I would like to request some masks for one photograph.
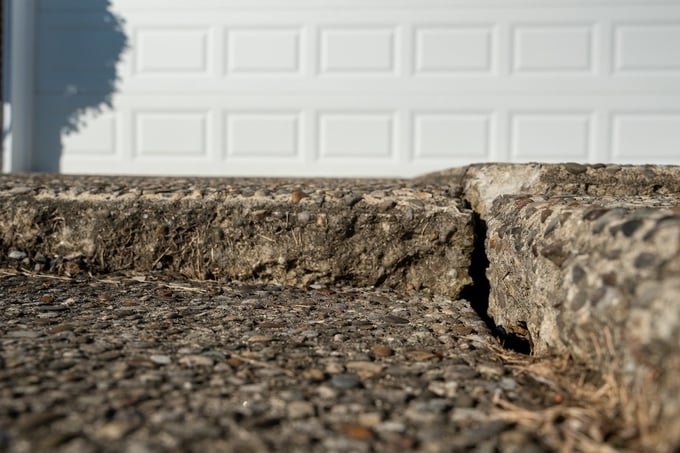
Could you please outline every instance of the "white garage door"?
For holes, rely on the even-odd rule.
[[[37,169],[58,167],[63,172],[159,174],[247,175],[411,175],[459,164],[482,161],[599,161],[680,163],[680,1],[644,0],[110,0],[39,0],[37,4],[35,147]],[[122,24],[118,31],[115,18],[105,11],[110,7]]]

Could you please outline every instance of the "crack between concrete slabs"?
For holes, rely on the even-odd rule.
[[[472,307],[505,348],[523,354],[532,354],[532,348],[529,340],[508,330],[504,326],[498,325],[488,313],[489,299],[491,291],[490,283],[485,273],[490,263],[486,251],[487,225],[478,212],[473,211],[472,220],[474,235],[474,242],[470,266],[468,272],[473,282],[462,289],[460,296],[471,303]],[[468,200],[464,200],[466,208],[472,209]]]

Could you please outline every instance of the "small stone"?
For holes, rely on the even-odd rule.
[[[413,407],[417,412],[440,413],[446,411],[450,407],[450,403],[446,399],[440,398],[432,398],[432,399],[415,403]]]
[[[244,364],[243,360],[237,357],[231,357],[226,360],[227,364],[235,368],[239,367],[240,366]]]
[[[511,391],[515,390],[518,386],[517,381],[511,378],[506,377],[500,380],[500,388],[506,391]]]
[[[293,192],[292,192],[290,196],[290,201],[295,204],[299,203],[303,198],[307,198],[310,196],[305,193],[301,191],[297,190]]]
[[[346,365],[347,370],[354,372],[362,379],[366,379],[374,377],[380,375],[383,369],[384,369],[384,365],[368,361],[354,361],[352,362],[348,362]]]
[[[303,211],[297,214],[297,221],[301,224],[305,224],[309,222],[311,218],[311,213],[308,211]]]
[[[503,366],[501,365],[490,363],[482,363],[477,365],[477,370],[483,375],[491,377],[499,377],[503,375],[504,371]]]
[[[34,255],[33,261],[37,262],[35,263],[45,264],[47,261],[47,259],[42,253],[38,252]]]
[[[157,289],[156,293],[159,297],[166,298],[172,298],[174,294],[174,293],[171,289],[167,288],[162,288],[158,290]]]
[[[340,432],[353,439],[364,441],[368,441],[372,440],[374,436],[372,431],[365,427],[358,424],[352,423],[344,423],[339,426]]]
[[[466,444],[469,446],[473,446],[499,435],[510,426],[509,422],[501,420],[497,420],[481,424],[482,425],[476,425],[470,429],[464,430],[461,434],[465,440]]]
[[[389,421],[383,422],[375,428],[380,431],[391,432],[401,433],[406,430],[406,426],[400,422],[387,420]]]
[[[417,191],[416,193],[415,191],[415,196],[420,199],[423,200],[429,199],[433,197],[432,193],[427,192],[423,191]]]
[[[400,317],[392,315],[388,315],[384,317],[384,321],[388,323],[389,324],[408,324],[409,320],[402,317]]]
[[[13,250],[8,254],[8,258],[16,260],[21,260],[27,257],[27,255],[24,251]]]
[[[341,374],[344,370],[344,369],[343,365],[337,362],[331,362],[327,363],[325,368],[325,372],[329,374]]]
[[[278,328],[285,327],[286,324],[282,322],[270,321],[265,321],[257,325],[260,328]]]
[[[453,398],[456,396],[458,385],[457,381],[432,381],[428,386],[428,390],[438,396],[449,398]]]
[[[361,380],[356,376],[352,374],[339,374],[335,376],[334,375],[331,381],[334,386],[341,389],[348,389],[358,387],[361,385]]]
[[[372,428],[380,424],[382,420],[380,413],[376,412],[371,412],[369,413],[363,413],[359,415],[357,419],[360,424],[368,428]]]
[[[287,414],[290,419],[299,419],[311,417],[315,416],[315,410],[314,405],[306,401],[294,401],[289,403],[287,407]]]
[[[588,167],[586,165],[570,162],[564,164],[564,168],[569,172],[573,174],[581,174],[586,172]]]
[[[337,392],[332,388],[325,385],[322,385],[317,388],[316,393],[317,391],[318,396],[324,400],[334,400],[337,396]]]
[[[33,431],[35,429],[40,427],[49,425],[54,422],[66,416],[65,414],[58,412],[40,412],[38,413],[32,413],[21,416],[17,423],[17,427],[21,430],[27,432]]]
[[[125,434],[130,430],[130,426],[120,421],[112,421],[98,428],[95,433],[96,437],[111,441],[116,441],[122,439]]]
[[[323,371],[319,369],[313,368],[315,369],[310,369],[303,372],[303,378],[313,381],[315,381],[319,382],[324,380],[325,379],[325,375]]]
[[[440,357],[432,351],[420,350],[412,350],[414,351],[409,351],[404,354],[408,359],[416,361],[425,361],[434,359]]]
[[[7,332],[6,336],[8,337],[15,338],[26,338],[31,339],[40,337],[41,333],[39,332],[27,330],[18,330],[14,331],[11,331]]]
[[[371,352],[378,357],[386,357],[391,356],[394,352],[392,349],[386,346],[382,345],[373,345],[375,346],[371,347]]]
[[[149,357],[151,361],[157,364],[164,365],[170,364],[171,363],[171,359],[169,356],[165,355],[152,355]]]
[[[212,358],[200,355],[187,355],[179,359],[180,364],[188,367],[205,366],[214,366],[214,361]]]
[[[249,337],[247,341],[250,343],[267,343],[272,341],[273,337],[269,335],[254,335]]]

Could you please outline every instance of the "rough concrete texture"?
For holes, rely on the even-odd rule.
[[[455,295],[470,281],[467,271],[473,236],[470,215],[459,200],[460,186],[455,177],[450,184],[434,184],[427,181],[367,180],[184,179],[83,177],[29,175],[0,177],[0,253],[4,259],[38,271],[56,271],[69,275],[85,271],[98,273],[133,269],[141,271],[160,270],[199,279],[270,281],[299,286],[343,281],[362,286],[380,285],[401,289],[413,289]]]
[[[680,193],[680,166],[657,166],[653,165],[637,166],[611,164],[607,165],[601,164],[586,165],[574,163],[552,164],[530,163],[526,164],[481,164],[468,167],[464,176],[464,192],[473,209],[485,220],[494,200],[500,195],[509,194],[548,195],[553,194],[604,196],[647,195]],[[447,177],[452,181],[460,181],[459,171],[446,171],[436,175],[443,180]]]
[[[547,197],[505,196],[495,201],[488,220],[487,252],[490,263],[487,273],[490,285],[489,313],[498,325],[515,335],[527,335],[537,355],[563,351],[615,378],[629,394],[639,416],[644,416],[653,428],[664,431],[680,442],[680,380],[680,276],[680,198],[671,196],[611,198],[607,197],[559,196]]]
[[[660,451],[669,451],[680,442],[680,383],[677,379],[680,371],[680,238],[680,167],[635,167],[532,164],[526,166],[504,165],[470,167],[465,183],[467,199],[486,222],[486,253],[490,264],[486,272],[490,288],[488,311],[497,326],[511,338],[528,342],[536,355],[543,355],[565,352],[611,378],[620,388],[627,416],[639,418],[640,427],[666,441],[656,446]]]
[[[377,286],[457,297],[471,281],[468,272],[478,278],[465,294],[478,309],[486,306],[504,341],[529,345],[536,355],[566,354],[609,382],[599,394],[613,394],[615,413],[649,451],[671,451],[680,445],[680,397],[680,343],[680,167],[559,164],[488,164],[450,170],[411,180],[286,180],[182,179],[40,176],[5,176],[0,179],[0,264],[36,271],[69,275],[131,271],[225,281],[273,282],[307,287],[311,284]]]
[[[607,451],[622,445],[641,452],[644,446],[635,442],[620,418],[593,399],[597,392],[579,379],[588,371],[559,361],[522,355],[501,349],[492,334],[466,301],[415,292],[404,294],[385,289],[332,286],[305,290],[275,285],[235,285],[225,282],[158,280],[150,275],[108,275],[103,278],[22,275],[18,272],[0,271],[0,451],[11,453],[60,452],[273,452],[492,452]]]

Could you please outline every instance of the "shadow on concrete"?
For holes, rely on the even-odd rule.
[[[50,6],[49,2],[39,2],[37,7],[36,30],[37,35],[35,121],[38,134],[34,141],[34,166],[37,171],[59,172],[64,139],[69,135],[79,131],[103,113],[113,108],[112,101],[119,79],[117,65],[128,44],[128,40],[123,28],[123,20],[111,10],[111,0],[88,0],[75,7],[67,9]]]

